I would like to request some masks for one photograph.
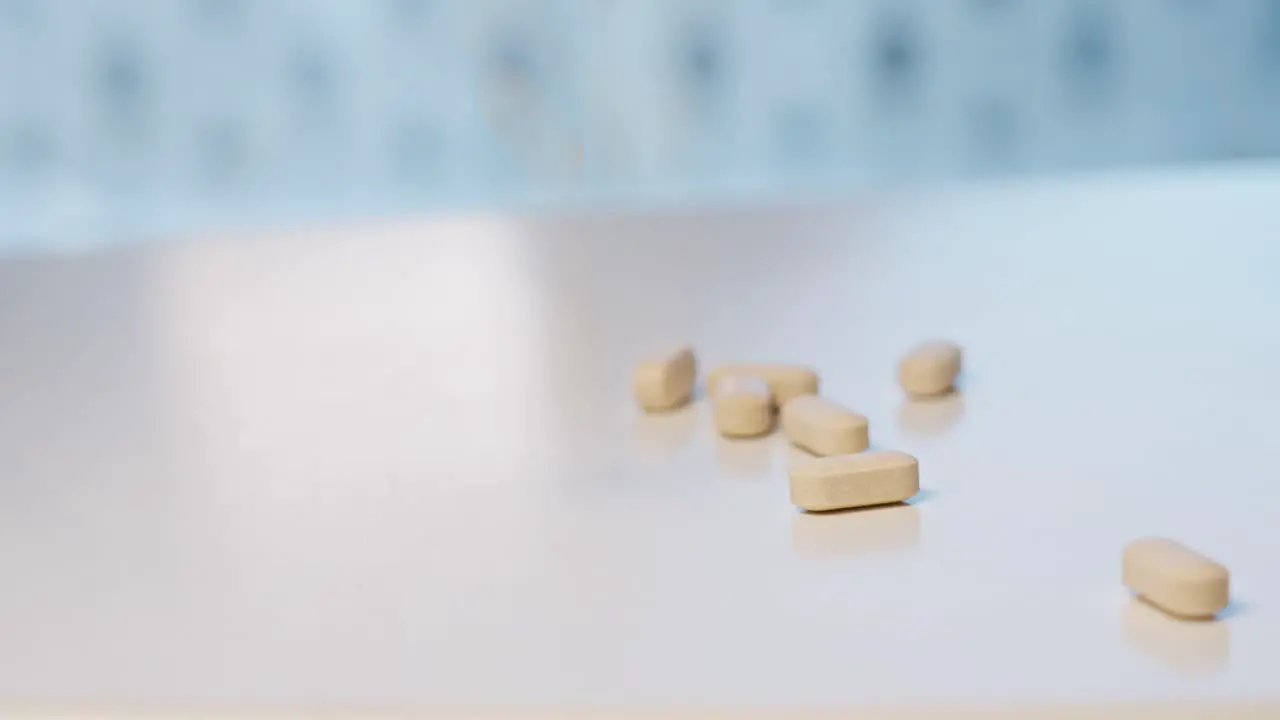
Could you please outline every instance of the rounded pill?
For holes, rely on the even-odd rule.
[[[1122,562],[1122,578],[1124,585],[1141,598],[1172,615],[1189,618],[1209,618],[1227,606],[1229,599],[1229,574],[1226,567],[1174,541],[1161,538],[1145,538],[1131,542],[1124,548]]]
[[[713,412],[715,424],[719,433],[727,437],[755,437],[769,433],[774,425],[773,399],[768,387],[761,378],[750,376],[726,376],[721,378],[717,392],[713,397]]]
[[[849,454],[864,451],[868,445],[868,418],[814,395],[793,398],[781,408],[781,426],[789,442],[820,456]]]
[[[697,367],[696,357],[690,347],[681,347],[659,358],[637,364],[633,380],[633,391],[639,405],[647,411],[673,410],[684,405],[690,400],[696,379]]]
[[[876,451],[824,457],[792,466],[789,474],[790,496],[793,504],[807,511],[825,511],[885,504],[904,501],[919,492],[918,461],[911,455],[895,451]]]
[[[915,347],[904,356],[899,363],[898,376],[899,383],[906,392],[913,396],[931,396],[943,394],[951,390],[962,365],[962,350],[958,345],[948,342],[930,342]]]

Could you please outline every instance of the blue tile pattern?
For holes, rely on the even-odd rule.
[[[694,194],[746,180],[760,192],[823,183],[1033,172],[1123,164],[1269,155],[1280,151],[1280,0],[479,0],[0,0],[0,191],[16,207],[40,207],[39,200],[73,194],[109,206],[117,196],[198,202],[225,197],[398,196],[409,205],[500,204],[506,197],[537,195],[586,201],[672,188]]]

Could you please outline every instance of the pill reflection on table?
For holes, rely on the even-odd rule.
[[[843,557],[863,554],[898,553],[915,550],[921,542],[921,511],[911,504],[900,503],[876,507],[820,514],[799,512],[793,514],[791,525],[791,541],[793,552],[799,556],[814,559]]]
[[[899,406],[897,418],[898,429],[905,434],[917,437],[930,437],[939,435],[953,428],[962,420],[965,410],[965,395],[960,392],[952,392],[941,396],[922,398],[906,397]]]
[[[670,412],[637,414],[633,423],[633,440],[636,453],[643,457],[667,457],[688,446],[696,434],[700,414],[698,405],[691,404]]]
[[[718,470],[725,476],[742,479],[747,478],[767,477],[772,471],[776,446],[772,439],[749,438],[737,438],[719,436],[715,437],[715,451]]]
[[[1230,654],[1230,631],[1228,622],[1208,621],[1188,622],[1173,618],[1139,598],[1130,598],[1122,613],[1122,629],[1126,642],[1141,653],[1156,660],[1170,669],[1191,674],[1208,673],[1220,670],[1228,665]]]

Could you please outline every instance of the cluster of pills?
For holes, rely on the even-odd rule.
[[[779,423],[788,442],[816,457],[793,465],[789,473],[790,501],[804,512],[824,512],[903,502],[920,492],[918,459],[900,451],[869,451],[869,419],[819,395],[819,375],[811,367],[781,364],[732,364],[715,367],[707,373],[706,390],[717,432],[728,438],[752,438],[770,434]],[[1148,538],[1131,542],[1122,553],[1122,581],[1131,592],[1171,615],[1183,618],[1211,618],[1229,604],[1229,574],[1225,567],[1171,540]],[[636,366],[633,395],[647,413],[676,410],[692,400],[699,368],[692,348],[684,347]],[[950,342],[930,342],[913,348],[898,363],[898,383],[911,398],[926,398],[951,392],[962,365],[962,350]]]
[[[728,438],[752,438],[770,434],[778,424],[789,442],[816,457],[813,461],[796,465],[790,472],[791,501],[804,511],[813,512],[846,509],[905,501],[919,492],[918,463],[914,457],[897,451],[869,452],[869,421],[865,416],[819,396],[819,375],[811,368],[800,365],[772,364],[733,364],[716,367],[707,373],[706,388],[717,432]],[[657,412],[678,408],[691,401],[697,378],[697,360],[691,348],[683,347],[637,366],[633,386],[637,401],[646,411]],[[903,388],[914,397],[949,393],[961,366],[961,350],[951,343],[933,343],[913,349],[901,362],[899,376]]]

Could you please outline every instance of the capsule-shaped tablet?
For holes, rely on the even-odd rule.
[[[1133,541],[1124,548],[1122,564],[1123,584],[1142,599],[1172,615],[1187,618],[1209,618],[1227,606],[1229,599],[1229,574],[1226,567],[1171,540],[1159,538],[1146,538]]]
[[[920,397],[939,395],[950,391],[961,368],[962,360],[962,352],[960,347],[952,342],[929,342],[915,347],[902,358],[899,364],[898,373],[899,384],[910,395]]]
[[[777,406],[783,405],[794,397],[817,394],[819,386],[818,374],[812,369],[801,365],[757,364],[733,364],[715,367],[709,372],[707,380],[708,395],[715,396],[718,385],[723,378],[731,376],[750,376],[759,377],[767,383]]]
[[[861,452],[868,447],[868,418],[814,395],[792,398],[781,408],[781,426],[789,442],[819,456],[841,455]]]
[[[904,501],[919,492],[918,462],[912,455],[895,451],[876,451],[825,457],[793,466],[790,471],[790,496],[793,504],[806,511],[824,511],[884,504]]]
[[[775,421],[772,396],[767,385],[762,379],[752,376],[725,376],[720,379],[718,390],[712,399],[714,422],[719,433],[727,437],[755,437],[769,433],[773,428]]]
[[[662,357],[637,364],[633,384],[635,397],[640,406],[647,411],[660,411],[676,409],[686,404],[691,397],[696,378],[697,367],[696,358],[691,348],[681,347]]]

